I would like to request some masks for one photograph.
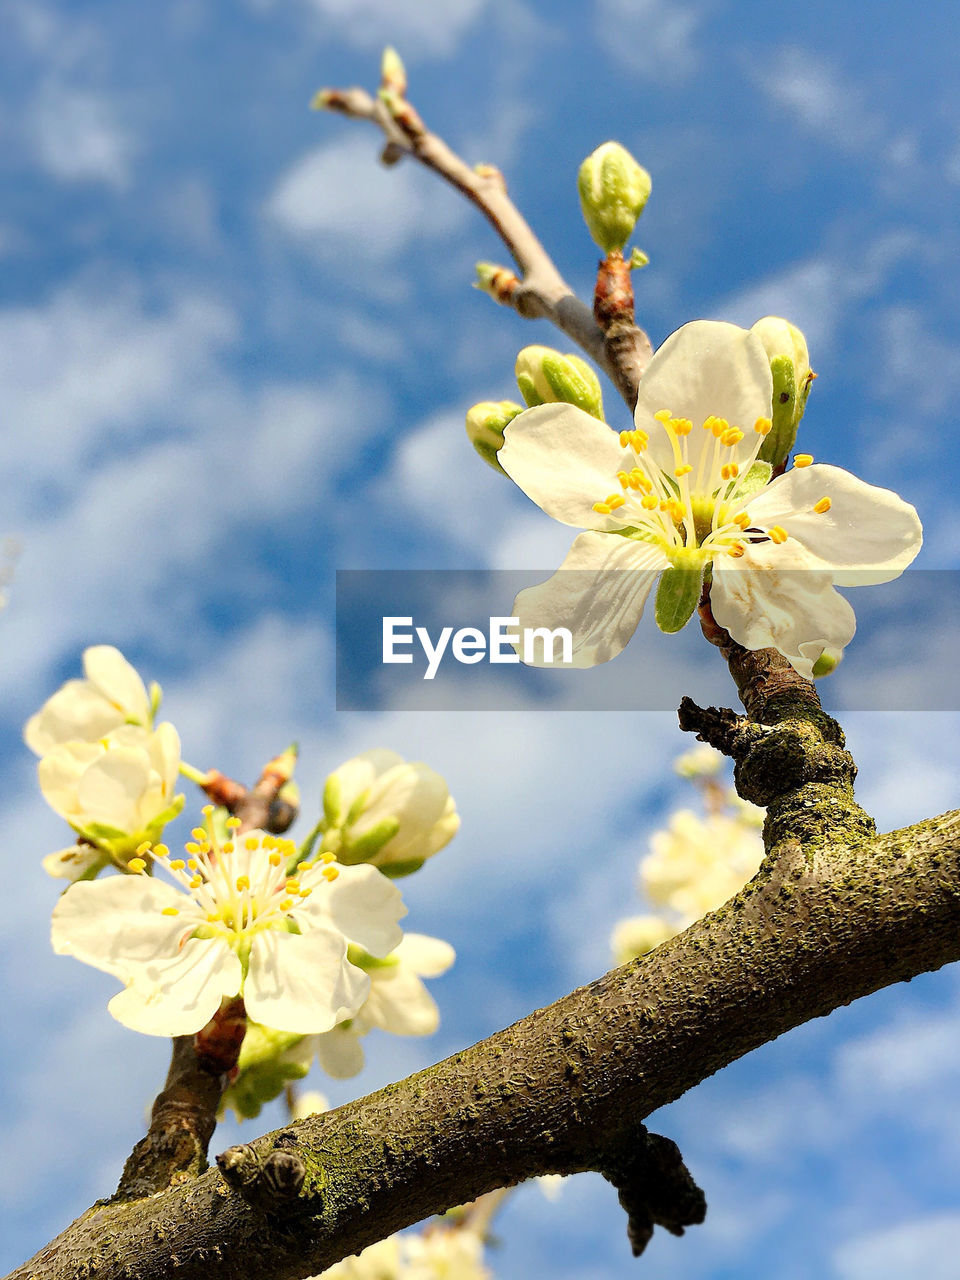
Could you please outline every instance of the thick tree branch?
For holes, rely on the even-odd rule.
[[[252,1206],[214,1171],[143,1201],[97,1207],[11,1276],[11,1280],[244,1280],[254,1273],[287,1280],[313,1273],[408,1224],[494,1189],[544,1172],[606,1171],[615,1183],[624,1143],[640,1120],[733,1060],[793,1027],[878,989],[960,958],[960,812],[878,838],[842,788],[811,780],[777,799],[769,854],[759,875],[732,901],[642,959],[617,970],[439,1065],[329,1114],[315,1116],[252,1144],[260,1164],[278,1147],[303,1163],[303,1180],[295,1199]],[[804,839],[777,837],[791,814],[804,816]],[[776,768],[776,758],[753,766]]]
[[[502,173],[491,165],[469,166],[436,134],[429,130],[405,95],[404,86],[384,87],[376,99],[361,88],[320,90],[313,104],[355,119],[368,120],[383,131],[387,143],[381,158],[390,165],[408,154],[442,178],[474,204],[486,217],[520,269],[520,278],[503,269],[490,291],[499,302],[511,306],[524,318],[547,318],[605,370],[631,410],[636,402],[639,380],[653,350],[648,337],[633,321],[632,309],[628,322],[622,315],[611,330],[601,327],[586,304],[576,297],[526,220],[509,197]]]

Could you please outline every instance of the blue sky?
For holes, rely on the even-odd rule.
[[[671,713],[334,711],[333,571],[337,568],[554,568],[570,539],[469,450],[461,418],[476,399],[509,397],[517,347],[554,338],[468,288],[475,260],[504,257],[481,219],[411,165],[379,170],[373,131],[306,110],[320,84],[374,84],[380,47],[395,43],[409,67],[414,102],[470,161],[495,161],[572,285],[588,296],[596,253],[579,219],[573,177],[584,154],[614,136],[652,171],[654,191],[637,238],[653,260],[637,280],[639,316],[656,342],[697,316],[751,323],[765,313],[784,314],[805,329],[818,378],[803,427],[804,448],[912,500],[925,520],[924,568],[957,569],[957,401],[960,396],[960,92],[954,76],[960,42],[953,6],[884,2],[795,6],[747,0],[608,0],[523,4],[497,0],[175,0],[155,6],[0,1],[0,401],[5,426],[1,531],[23,545],[1,626],[4,911],[0,917],[4,1011],[0,1266],[11,1268],[115,1182],[165,1068],[166,1044],[125,1031],[105,1013],[112,980],[50,954],[46,924],[57,893],[38,860],[63,843],[62,825],[41,803],[19,726],[96,642],[113,642],[163,687],[188,760],[248,779],[293,737],[301,741],[305,821],[315,813],[323,775],[357,750],[383,744],[445,773],[464,817],[458,840],[405,888],[411,928],[451,939],[460,957],[436,988],[444,1023],[432,1042],[371,1039],[364,1077],[326,1090],[340,1102],[469,1043],[604,970],[609,930],[632,893],[636,862],[680,791],[665,765],[684,746]],[[960,1137],[956,1117],[960,984],[950,970],[879,995],[792,1034],[708,1081],[654,1120],[679,1143],[709,1196],[709,1221],[682,1241],[657,1237],[641,1265],[630,1261],[616,1196],[595,1177],[567,1184],[558,1207],[528,1188],[503,1213],[497,1275],[712,1280],[821,1276],[826,1280],[944,1280],[960,1245]],[[846,718],[864,802],[888,828],[955,805],[959,715],[877,712]],[[933,615],[916,622],[947,653],[955,643]],[[664,640],[664,677],[686,692]],[[918,640],[903,635],[904,667],[915,666]]]

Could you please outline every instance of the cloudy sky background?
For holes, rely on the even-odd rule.
[[[653,261],[637,279],[639,316],[657,343],[685,320],[784,314],[805,328],[818,378],[804,426],[804,447],[914,501],[927,527],[922,567],[958,569],[956,534],[960,155],[959,35],[951,6],[901,3],[780,5],[744,0],[606,0],[523,4],[502,0],[172,0],[163,6],[0,0],[0,408],[5,426],[1,531],[22,544],[2,629],[3,870],[0,1267],[10,1269],[115,1182],[166,1067],[166,1043],[126,1032],[105,1013],[113,981],[48,951],[48,919],[58,891],[38,866],[65,834],[39,799],[19,726],[96,642],[113,642],[163,687],[188,760],[247,779],[292,738],[301,741],[305,821],[313,820],[324,773],[358,750],[383,744],[443,770],[464,816],[458,840],[405,888],[412,928],[452,940],[459,965],[435,987],[445,1021],[432,1042],[370,1039],[364,1077],[326,1090],[338,1103],[456,1050],[600,973],[648,837],[682,793],[664,764],[684,747],[672,714],[335,712],[332,572],[336,568],[553,568],[570,538],[473,456],[462,430],[463,411],[477,399],[509,397],[517,347],[554,338],[469,289],[474,261],[504,256],[478,216],[412,165],[382,171],[371,129],[306,111],[320,84],[375,84],[380,47],[393,42],[407,61],[416,105],[470,161],[495,161],[572,285],[589,297],[595,251],[579,219],[573,178],[582,156],[613,135],[651,170],[655,190],[637,238]],[[655,1119],[678,1142],[709,1196],[709,1221],[680,1241],[658,1235],[641,1265],[631,1262],[615,1193],[593,1176],[566,1185],[559,1207],[527,1188],[499,1219],[498,1276],[696,1280],[949,1278],[960,1243],[960,982],[951,970],[878,995],[786,1037],[710,1080]],[[865,805],[889,828],[955,805],[960,714],[883,711],[845,716]],[[904,675],[922,680],[922,652],[952,653],[955,639],[930,617],[923,639],[902,635]],[[673,706],[687,688],[665,647],[662,671]],[[843,671],[857,675],[855,643]]]

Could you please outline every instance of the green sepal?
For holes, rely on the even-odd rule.
[[[672,566],[663,571],[660,578],[655,605],[655,619],[660,630],[666,633],[676,633],[684,627],[697,607],[701,596],[703,577],[703,565],[695,567]]]
[[[369,801],[370,793],[370,787],[360,793],[353,801],[342,823],[342,827],[347,827],[353,824],[361,815],[364,811]],[[330,825],[338,825],[334,823]]]
[[[224,1093],[221,1103],[220,1116],[228,1108],[232,1108],[239,1119],[256,1118],[264,1104],[279,1096],[289,1082],[301,1079],[307,1075],[312,1057],[312,1049],[307,1038],[290,1033],[279,1032],[249,1020],[238,1060],[237,1074]]]
[[[527,373],[519,372],[516,376],[518,388],[523,399],[528,408],[545,404],[544,400],[537,391],[533,380]]]
[[[349,963],[367,972],[371,971],[397,967],[400,961],[394,956],[389,956],[382,958],[374,957],[356,944],[349,943],[347,956]]]
[[[342,795],[342,788],[339,777],[335,774],[331,774],[326,780],[324,788],[322,801],[326,822],[331,826],[336,826],[341,822],[343,802]]]
[[[552,351],[543,357],[541,367],[544,376],[558,401],[573,404],[592,416],[603,421],[602,393],[599,381],[587,362],[574,354],[563,355]]]
[[[788,355],[779,355],[770,360],[770,366],[773,382],[772,413],[772,428],[760,448],[758,457],[776,466],[784,461],[793,447],[802,410],[798,405],[794,362]],[[808,379],[803,400],[804,404],[811,384]]]
[[[384,875],[392,879],[401,878],[418,871],[424,864],[426,859],[413,858],[401,861],[388,862],[378,868]]]
[[[339,853],[339,861],[346,865],[353,865],[372,860],[400,828],[400,820],[394,816],[389,816],[382,819],[361,835],[355,838],[348,836]]]

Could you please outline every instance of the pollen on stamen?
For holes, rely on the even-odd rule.
[[[693,470],[692,464],[686,463],[674,469],[674,475],[679,478],[691,473]]]
[[[330,851],[326,851],[321,856],[321,860],[328,865],[336,861],[336,855]]]
[[[692,423],[689,419],[679,418],[671,418],[669,424],[675,433],[679,436],[683,436],[689,434],[692,430]]]
[[[745,549],[744,544],[737,542],[730,545],[727,550],[729,555],[734,558],[741,558],[745,553]]]
[[[294,904],[292,899],[288,897],[282,899],[279,905],[281,911],[289,911]]]
[[[652,511],[656,509],[658,505],[658,500],[656,494],[650,493],[645,495],[640,502],[641,507],[648,511]]]
[[[721,434],[720,438],[722,444],[728,447],[732,447],[741,442],[744,438],[744,434],[738,427],[729,427]]]
[[[231,840],[225,840],[220,846],[220,851],[225,854],[229,854],[235,851],[235,843]]]
[[[197,874],[192,877],[189,882],[189,887],[192,889],[200,888],[203,883],[203,876]]]
[[[150,841],[145,841],[136,847],[136,854],[139,858],[150,852],[152,846]]]
[[[185,870],[186,864],[184,859],[174,859],[169,861],[168,866],[170,870],[175,871]]]
[[[710,425],[709,428],[712,434],[719,439],[729,428],[729,422],[725,419],[713,416],[707,419]]]
[[[626,489],[629,484],[629,474],[625,471],[621,470],[616,473],[617,479],[620,484],[622,489]]]
[[[767,531],[768,535],[773,543],[777,545],[781,545],[788,539],[789,535],[781,526],[776,525],[771,527]]]
[[[737,463],[728,463],[721,466],[721,478],[724,480],[729,480],[738,476],[739,472],[739,467]]]
[[[626,500],[621,494],[612,494],[607,497],[605,505],[612,511],[624,505]]]
[[[259,846],[259,841],[257,837],[253,836],[247,836],[244,841],[244,846],[247,851],[254,852]]]
[[[664,408],[657,411],[653,415],[655,419],[665,424],[671,419],[672,415],[669,409]]]
[[[328,866],[323,869],[322,874],[325,879],[330,882],[333,882],[340,874],[339,869],[333,866]]]
[[[619,434],[619,439],[621,447],[625,448],[629,447],[630,443],[631,432],[628,430],[621,430]]]
[[[796,454],[793,459],[794,467],[803,468],[812,465],[814,461],[813,455],[801,453],[802,454]]]
[[[828,496],[824,496],[813,507],[814,513],[823,514],[830,510],[832,504],[831,500]]]
[[[153,854],[156,858],[161,859],[167,857],[169,854],[169,849],[165,844],[159,843],[153,846]]]
[[[241,875],[236,878],[235,884],[237,892],[241,892],[249,889],[250,885],[249,878],[245,875]]]
[[[276,867],[282,864],[283,858],[278,852],[274,851],[269,856],[270,865]]]
[[[241,819],[231,814],[225,821],[225,826],[229,829],[236,831],[242,824]]]
[[[754,431],[761,436],[765,436],[769,434],[772,429],[772,422],[770,418],[764,417],[759,417],[754,424]]]
[[[128,860],[127,866],[128,870],[138,874],[143,872],[146,867],[146,863],[144,859],[140,857],[134,857]]]
[[[179,908],[174,907],[166,907],[161,910],[161,914],[168,916],[175,916],[179,915]]]
[[[601,502],[594,503],[592,509],[599,514],[607,515],[611,513],[611,509],[608,504]]]
[[[201,842],[205,841],[208,836],[207,829],[200,827],[196,827],[192,829],[191,834],[194,840]]]
[[[291,877],[286,881],[285,888],[287,893],[298,893],[300,888],[300,883],[298,879]]]
[[[311,887],[307,887],[299,890],[299,897],[304,899],[310,896],[313,891]]]
[[[195,855],[201,852],[200,846],[195,842],[187,842],[184,847],[186,852]]]
[[[204,815],[208,817],[212,817],[214,810],[214,806],[211,804],[207,804],[202,807],[201,811]]]
[[[222,914],[220,911],[208,912],[206,918],[207,922],[212,923],[219,922],[222,918]]]
[[[742,530],[748,527],[750,523],[750,518],[748,512],[741,512],[733,517],[733,523],[737,525]]]

